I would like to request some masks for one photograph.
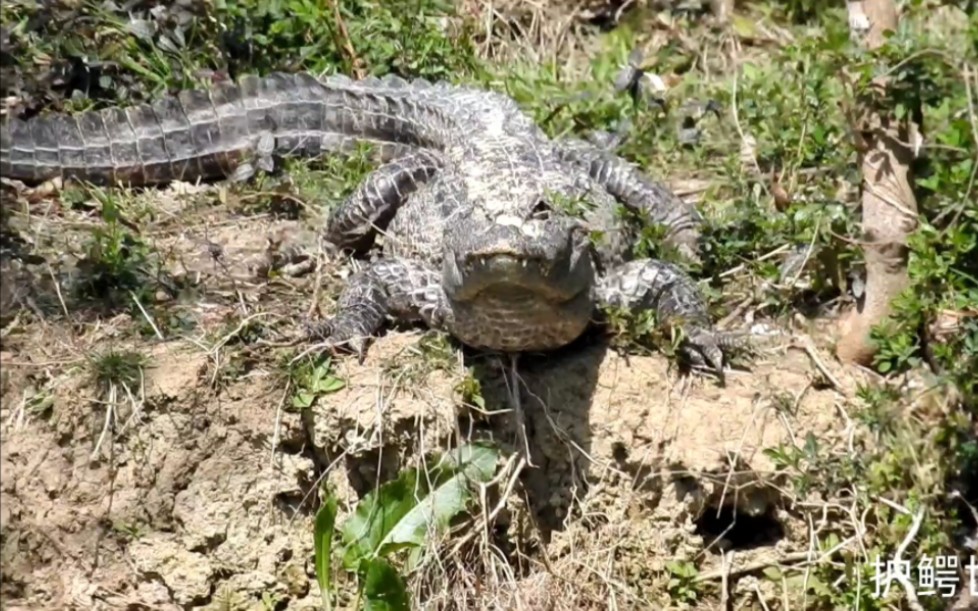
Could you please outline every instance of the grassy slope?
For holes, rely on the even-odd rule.
[[[623,152],[657,174],[696,189],[709,220],[703,269],[717,317],[736,312],[788,321],[797,313],[830,313],[847,302],[854,271],[858,277],[857,218],[851,207],[858,178],[854,151],[847,139],[847,92],[839,69],[848,63],[856,81],[871,68],[848,55],[843,8],[805,15],[801,7],[786,15],[760,3],[726,32],[638,15],[597,43],[566,51],[558,61],[490,63],[480,57],[488,50],[518,49],[520,39],[507,40],[502,25],[486,40],[482,21],[470,23],[448,18],[448,7],[432,0],[341,3],[343,28],[336,28],[332,12],[311,0],[247,1],[200,6],[193,20],[173,9],[150,13],[146,2],[134,9],[139,20],[90,7],[38,9],[31,3],[4,1],[2,11],[5,45],[2,72],[4,94],[21,98],[11,112],[31,113],[50,108],[74,109],[150,99],[163,92],[206,82],[215,73],[285,70],[388,72],[477,83],[509,92],[552,134],[608,128],[627,117],[633,124]],[[793,494],[802,499],[815,490],[823,499],[868,506],[865,541],[872,551],[890,555],[902,541],[917,510],[927,515],[908,554],[937,553],[959,542],[962,506],[947,494],[978,472],[978,447],[973,439],[978,372],[978,212],[975,207],[976,91],[965,88],[964,67],[975,73],[978,19],[934,25],[933,3],[926,3],[905,17],[906,29],[887,52],[894,75],[915,83],[898,102],[910,110],[919,101],[927,135],[917,186],[923,219],[911,245],[913,289],[900,299],[897,332],[880,340],[880,384],[865,388],[851,411],[868,432],[861,450],[852,456],[823,455],[816,444],[773,450],[793,477]],[[635,42],[650,43],[649,71],[676,80],[666,97],[673,109],[688,99],[715,99],[726,109],[721,120],[705,119],[701,144],[683,148],[676,139],[676,114],[614,95],[609,85]],[[101,299],[135,289],[152,308],[153,281],[133,271],[153,256],[149,249],[107,214],[107,229],[95,234],[88,246],[97,276],[82,286],[86,296]],[[281,187],[303,199],[338,200],[369,167],[362,160],[325,166],[294,164],[294,183],[283,187],[270,178],[256,186],[249,207],[267,209],[289,198],[267,194]],[[824,604],[879,608],[866,589],[821,587],[855,571],[868,581],[872,571],[842,554],[839,563],[819,566],[815,589]],[[800,282],[785,282],[775,252],[812,249]],[[938,372],[923,376],[935,389],[924,399],[912,399],[906,382],[929,366]],[[841,520],[820,544],[826,550],[855,531]],[[107,192],[97,199],[132,214],[132,205],[122,194]],[[61,195],[66,204],[91,201],[91,194],[75,189]],[[652,227],[639,249],[658,255]],[[880,496],[910,509],[906,515],[879,501]]]

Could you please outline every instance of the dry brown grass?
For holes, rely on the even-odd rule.
[[[590,23],[598,14],[606,12],[615,13],[618,4],[624,9],[629,9],[632,2],[621,3],[583,0],[462,0],[462,13],[472,16],[481,27],[478,38],[480,56],[503,65],[515,59],[543,65],[552,62],[568,62],[567,70],[572,74],[586,64],[586,59],[596,46],[593,34],[596,27]]]

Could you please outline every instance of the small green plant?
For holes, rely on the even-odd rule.
[[[424,551],[431,540],[437,543],[447,535],[459,515],[464,513],[472,500],[475,486],[489,482],[495,474],[500,453],[491,445],[474,443],[435,456],[428,467],[403,470],[394,480],[383,484],[365,496],[342,524],[336,529],[337,499],[327,491],[315,521],[315,567],[325,609],[332,609],[332,559],[334,538],[338,535],[341,543],[342,568],[358,577],[358,599],[363,601],[363,610],[406,611],[409,607],[407,590],[404,578],[395,565],[395,556],[405,556],[405,570],[409,572],[420,566],[424,559]]]
[[[261,596],[262,609],[266,611],[275,611],[279,609],[284,600],[284,596],[281,594],[264,591]]]
[[[292,397],[292,406],[297,409],[307,409],[313,406],[320,397],[337,392],[345,387],[345,382],[334,374],[331,367],[331,359],[326,358],[300,364],[291,374],[295,390]]]
[[[450,372],[457,363],[456,349],[453,345],[448,334],[439,330],[427,329],[414,345],[408,347],[403,351],[394,354],[384,359],[382,363],[382,369],[385,374],[397,379],[402,380],[410,387],[423,383],[431,373],[438,370]]]
[[[110,350],[89,359],[90,377],[101,395],[100,401],[95,404],[96,409],[104,410],[104,419],[101,431],[97,439],[91,457],[93,461],[98,456],[103,443],[107,438],[111,439],[110,432],[116,432],[121,422],[126,421],[122,428],[127,428],[141,410],[144,385],[144,372],[149,360],[139,352],[128,350]],[[129,418],[121,411],[128,406]]]
[[[117,521],[112,523],[112,529],[124,539],[127,540],[136,540],[143,536],[147,531],[146,527],[140,524],[121,521]]]
[[[315,517],[314,536],[315,569],[324,609],[332,610],[331,586],[332,564],[332,544],[334,533],[335,522],[337,515],[337,499],[332,495],[327,493]]]
[[[148,363],[148,359],[137,351],[123,350],[119,351],[110,350],[92,359],[91,364],[91,374],[94,381],[99,388],[106,390],[111,387],[115,386],[132,390],[138,388],[142,379],[143,373]]]
[[[43,418],[48,416],[51,412],[54,406],[55,402],[54,396],[47,389],[43,389],[26,399],[25,410],[32,415]]]
[[[666,563],[666,568],[670,576],[667,586],[671,598],[675,601],[683,603],[695,603],[700,596],[695,579],[700,573],[693,562],[672,560]]]
[[[132,304],[133,297],[145,302],[152,296],[148,282],[152,277],[150,270],[149,248],[135,233],[128,229],[122,212],[119,195],[93,186],[91,193],[100,205],[104,225],[94,229],[92,236],[87,245],[84,257],[79,263],[80,278],[76,285],[79,296],[86,299],[101,300],[111,307],[116,307],[124,303]]]
[[[679,348],[683,340],[683,332],[681,326],[674,324],[664,326],[660,325],[655,312],[650,310],[644,310],[636,314],[629,310],[615,307],[607,307],[602,310],[612,345],[620,349],[628,351],[635,350],[660,352],[671,360],[680,358]]]
[[[486,410],[486,403],[482,391],[481,383],[475,373],[474,367],[467,368],[464,376],[455,386],[454,390],[459,396],[462,404],[473,406],[481,410]]]

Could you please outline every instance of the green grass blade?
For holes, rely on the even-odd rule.
[[[334,495],[328,493],[316,515],[314,528],[315,570],[325,609],[331,609],[331,591],[332,587],[331,578],[331,551],[334,528],[337,512],[337,501]]]

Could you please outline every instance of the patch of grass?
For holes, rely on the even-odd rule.
[[[694,580],[698,573],[696,566],[690,562],[682,561],[667,561],[666,567],[670,577],[667,585],[671,600],[679,603],[694,604],[700,596],[699,590]]]
[[[470,406],[480,410],[486,410],[486,402],[480,380],[476,375],[476,371],[474,367],[468,367],[463,377],[455,386],[453,390],[456,394],[461,405],[466,406]]]
[[[377,165],[374,147],[368,143],[359,143],[352,151],[326,156],[320,159],[288,159],[272,176],[259,171],[250,183],[222,186],[217,195],[220,202],[229,204],[233,211],[246,215],[268,213],[277,218],[295,219],[300,218],[314,219],[318,223],[331,210],[343,201]]]
[[[331,608],[333,538],[337,533],[342,543],[342,568],[357,575],[359,583],[357,609],[362,598],[364,609],[380,608],[405,611],[411,607],[404,577],[395,564],[395,558],[402,558],[408,572],[426,562],[425,551],[440,544],[470,507],[479,485],[488,483],[495,475],[499,454],[496,449],[486,444],[474,444],[460,447],[436,456],[422,468],[404,470],[393,480],[385,483],[362,499],[349,516],[336,528],[337,500],[328,492],[316,517],[315,534],[316,572],[326,609]]]
[[[52,105],[77,110],[114,103],[148,101],[165,92],[205,86],[215,75],[234,78],[245,73],[267,74],[272,71],[348,72],[361,66],[369,74],[395,73],[441,80],[474,68],[476,58],[468,37],[454,31],[455,13],[453,4],[437,0],[388,0],[376,2],[288,0],[270,3],[253,0],[220,0],[214,3],[164,4],[140,1],[124,8],[88,0],[78,3],[38,3],[13,0],[4,3],[0,18],[9,31],[3,72],[5,92],[16,91],[30,113]],[[72,94],[76,89],[85,95],[76,99]]]
[[[134,350],[109,350],[93,358],[90,363],[92,379],[96,385],[103,389],[107,389],[112,386],[127,387],[132,390],[138,388],[142,379],[143,373],[149,362],[146,356]]]
[[[108,439],[113,444],[115,434],[128,428],[135,420],[143,407],[144,373],[150,363],[148,358],[137,350],[126,349],[122,350],[110,349],[89,358],[89,377],[98,390],[98,401],[93,404],[94,410],[104,412],[101,430],[95,442],[90,460],[95,460],[99,457],[104,442]]]
[[[144,536],[148,530],[143,524],[120,521],[115,521],[112,525],[112,529],[117,535],[126,540],[136,540]]]
[[[960,511],[947,502],[947,468],[961,460],[946,451],[941,428],[925,433],[928,425],[908,415],[902,391],[894,387],[862,386],[853,416],[867,426],[857,431],[848,449],[831,450],[810,434],[801,446],[787,446],[765,450],[780,471],[788,475],[789,498],[803,513],[832,518],[822,523],[813,536],[818,549],[829,561],[816,565],[805,585],[798,578],[806,569],[782,566],[768,575],[775,583],[790,582],[793,597],[807,595],[812,604],[838,608],[884,609],[903,598],[901,586],[894,584],[888,597],[879,598],[874,594],[874,558],[891,559],[901,545],[905,546],[904,559],[911,561],[913,583],[919,578],[917,559],[955,555]],[[939,609],[946,602],[938,597],[920,598],[927,609]],[[845,544],[859,539],[860,547]],[[913,533],[910,526],[919,521]]]
[[[114,192],[96,188],[90,192],[98,203],[104,224],[93,229],[91,238],[86,245],[84,254],[78,265],[81,277],[75,285],[79,298],[102,302],[112,308],[131,302],[133,295],[144,299],[151,294],[150,280],[153,276],[150,268],[150,247],[131,229],[132,223],[124,218],[120,195]]]

